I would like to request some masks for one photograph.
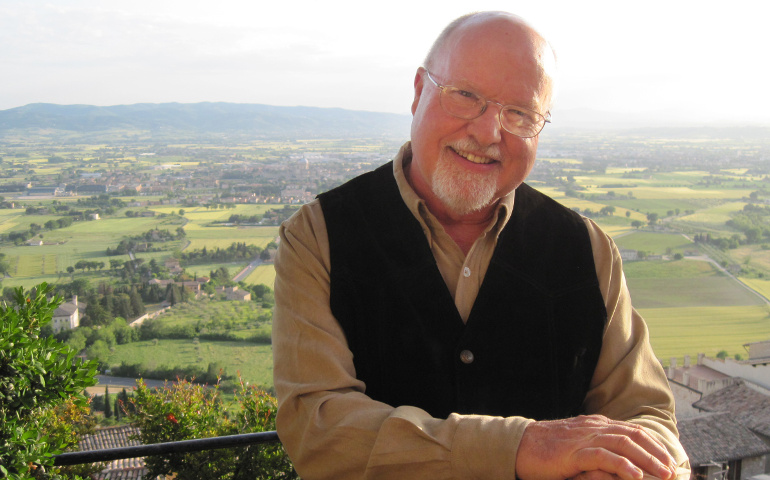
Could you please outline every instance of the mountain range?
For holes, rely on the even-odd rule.
[[[300,106],[275,106],[259,104],[217,103],[204,102],[119,105],[115,106],[67,105],[38,103],[0,111],[0,140],[14,142],[31,135],[62,141],[98,141],[106,139],[138,140],[226,138],[259,139],[326,138],[387,138],[400,140],[409,138],[411,115]],[[582,109],[555,111],[553,123],[547,126],[546,134],[572,133],[583,131],[623,132],[652,136],[682,136],[753,138],[766,143],[770,137],[770,127],[757,125],[730,125],[678,120],[673,115],[657,112],[630,115]]]
[[[397,114],[347,110],[337,108],[295,107],[272,106],[259,104],[205,103],[183,104],[179,103],[141,104],[110,106],[62,105],[38,103],[0,111],[0,136],[29,132],[71,132],[77,134],[89,134],[119,131],[150,132],[153,136],[204,134],[243,135],[259,138],[314,137],[392,137],[407,138],[411,117]]]

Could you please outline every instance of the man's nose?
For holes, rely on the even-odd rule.
[[[468,129],[468,133],[476,139],[480,145],[485,146],[492,145],[500,142],[502,137],[502,127],[500,121],[500,106],[490,103],[482,115],[474,119],[469,121]]]

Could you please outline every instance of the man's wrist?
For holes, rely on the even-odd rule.
[[[522,417],[497,417],[477,415],[452,415],[459,417],[458,424],[453,441],[451,455],[452,470],[457,478],[514,478],[517,450],[525,429],[533,420]]]

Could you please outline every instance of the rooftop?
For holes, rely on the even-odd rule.
[[[693,404],[693,407],[709,412],[729,412],[732,418],[753,431],[770,437],[770,396],[767,391],[759,387],[751,386],[741,379],[734,384],[724,388],[704,397]]]
[[[743,425],[734,419],[730,413],[723,412],[702,415],[698,417],[683,419],[678,422],[681,442],[690,460],[692,467],[702,466],[714,462],[722,462],[758,456],[770,453],[770,447]]]

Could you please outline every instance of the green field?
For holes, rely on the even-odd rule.
[[[644,251],[650,254],[655,254],[662,255],[668,253],[669,248],[674,253],[683,253],[688,249],[696,249],[695,244],[680,234],[673,234],[639,231],[627,234],[617,238],[615,240],[619,248]]]
[[[226,221],[232,214],[251,215],[261,214],[272,208],[280,208],[280,205],[240,205],[229,209],[207,209],[203,207],[196,207],[186,210],[184,218],[177,215],[179,207],[153,207],[158,215],[151,217],[126,217],[121,210],[115,216],[93,221],[76,222],[65,228],[41,232],[44,245],[38,246],[19,245],[4,245],[2,251],[8,258],[10,265],[10,277],[3,279],[3,286],[29,288],[45,281],[52,284],[71,281],[66,267],[74,266],[80,260],[103,262],[105,266],[101,271],[75,271],[75,276],[88,279],[93,286],[105,281],[110,281],[109,260],[129,261],[128,255],[106,256],[106,248],[115,248],[122,239],[156,229],[174,231],[183,224],[187,237],[186,241],[154,242],[153,247],[163,250],[156,252],[137,252],[136,257],[148,261],[153,258],[160,262],[171,257],[174,251],[187,245],[186,249],[227,248],[234,242],[242,242],[263,248],[277,237],[278,226],[238,227],[210,227],[211,221]],[[1,209],[0,214],[0,233],[28,230],[31,223],[42,225],[48,220],[60,218],[54,215],[26,215],[24,209]],[[210,271],[225,265],[233,276],[245,267],[245,263],[193,265],[187,270],[196,275],[208,275]],[[263,277],[272,284],[271,276],[268,271],[251,274],[256,278]],[[138,210],[130,207],[124,210]]]
[[[712,307],[704,306],[684,308],[643,308],[638,311],[646,320],[649,328],[651,341],[656,356],[668,364],[670,357],[681,358],[685,355],[691,355],[693,359],[699,353],[703,353],[713,358],[720,350],[726,350],[730,356],[737,354],[746,357],[746,351],[742,345],[754,341],[767,340],[770,332],[770,312],[766,306],[732,306]]]
[[[244,281],[247,285],[257,285],[261,284],[269,286],[272,290],[275,279],[275,269],[273,264],[264,264],[257,267]]]
[[[198,345],[191,340],[176,340],[160,339],[155,345],[153,341],[144,341],[116,346],[108,361],[109,365],[119,365],[123,362],[130,364],[142,363],[146,368],[151,368],[196,365],[205,370],[209,363],[218,363],[224,366],[228,375],[240,374],[243,379],[251,383],[266,387],[272,387],[272,369],[273,361],[271,345],[259,345],[243,342],[211,341],[201,341]]]

